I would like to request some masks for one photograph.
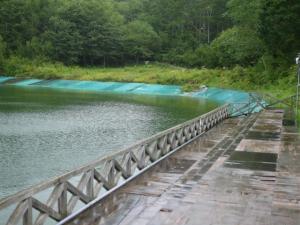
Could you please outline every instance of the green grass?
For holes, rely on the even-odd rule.
[[[285,73],[279,74],[272,74],[265,72],[259,73],[256,68],[248,68],[236,67],[232,69],[191,69],[156,63],[147,65],[127,66],[120,68],[109,68],[91,67],[85,68],[77,66],[68,66],[58,63],[52,63],[32,61],[15,57],[11,57],[4,65],[4,71],[7,75],[20,77],[46,79],[59,79],[105,81],[132,82],[138,82],[154,84],[168,84],[181,85],[185,91],[189,91],[197,89],[202,85],[224,88],[228,88],[249,91],[269,92],[278,97],[284,97],[295,93],[296,78],[295,73],[296,68],[292,68]]]

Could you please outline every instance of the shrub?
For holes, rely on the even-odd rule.
[[[3,69],[5,73],[11,76],[16,76],[25,75],[27,71],[27,68],[31,65],[31,61],[28,59],[23,58],[18,56],[12,56],[5,60],[4,66],[3,64]]]
[[[203,66],[209,68],[213,68],[217,66],[218,65],[218,61],[215,50],[211,46],[207,45],[203,45],[196,49],[195,54],[197,57],[197,66]]]

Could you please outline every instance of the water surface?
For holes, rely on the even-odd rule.
[[[201,100],[184,97],[130,95],[84,92],[76,92],[29,87],[25,88],[0,84],[0,198],[4,197],[37,183],[66,172],[83,164],[125,147],[139,140],[211,110],[218,104],[205,100]]]

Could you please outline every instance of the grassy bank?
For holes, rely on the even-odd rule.
[[[202,85],[224,88],[228,88],[251,91],[269,92],[279,97],[283,97],[294,93],[296,81],[295,68],[292,68],[284,73],[280,74],[272,74],[265,72],[259,72],[257,68],[248,68],[236,67],[232,69],[190,69],[157,63],[148,65],[130,66],[119,68],[93,68],[95,67],[84,68],[76,66],[67,66],[57,63],[48,63],[28,60],[17,58],[11,58],[4,63],[4,73],[11,76],[46,79],[67,79],[82,80],[105,81],[136,82],[166,84],[182,85],[185,91],[190,91],[198,88]],[[272,76],[277,78],[272,80]]]

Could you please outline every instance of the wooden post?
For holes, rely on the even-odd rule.
[[[63,190],[60,197],[59,196],[58,203],[58,210],[60,214],[63,218],[67,216],[68,215],[67,206],[67,186],[65,182],[61,185],[63,185]]]
[[[23,225],[31,225],[33,224],[32,217],[32,198],[28,198],[27,201],[27,209],[24,214],[23,217]]]
[[[90,169],[92,170],[88,171],[90,177],[89,178],[87,185],[87,194],[90,198],[91,200],[95,198],[94,193],[94,169]]]

